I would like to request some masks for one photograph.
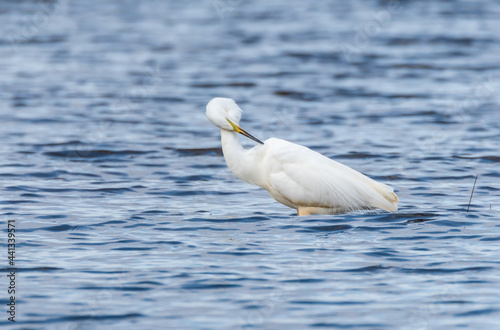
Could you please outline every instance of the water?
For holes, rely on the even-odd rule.
[[[499,146],[500,57],[500,6],[498,2],[434,1],[389,2],[385,1],[189,1],[109,1],[3,2],[0,6],[3,33],[0,37],[1,156],[0,165],[2,231],[6,237],[7,219],[17,220],[17,328],[56,329],[136,328],[201,329],[313,329],[317,328],[388,329],[499,328],[500,305]],[[401,200],[399,213],[355,213],[346,215],[297,217],[292,210],[274,201],[266,192],[235,179],[221,156],[219,133],[204,117],[204,105],[214,96],[233,97],[245,111],[241,126],[260,139],[276,136],[306,145],[395,188]],[[2,240],[3,252],[2,270],[7,271],[6,240]],[[5,279],[0,300],[3,306],[8,302]],[[468,214],[468,202],[476,174],[478,179]],[[11,325],[4,312],[0,325]]]

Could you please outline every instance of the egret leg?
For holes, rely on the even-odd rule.
[[[299,207],[297,210],[298,217],[299,216],[307,216],[312,214],[311,212],[311,208],[307,207]]]
[[[297,212],[298,216],[304,216],[318,214],[324,214],[322,215],[330,214],[330,215],[334,214],[343,213],[347,211],[349,211],[348,210],[340,208],[331,208],[315,207],[303,206],[297,208]]]

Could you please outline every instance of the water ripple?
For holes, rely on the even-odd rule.
[[[1,110],[0,207],[5,238],[10,234],[6,225],[15,221],[16,257],[12,265],[3,264],[2,275],[10,276],[16,266],[16,323],[23,328],[125,328],[152,329],[162,325],[170,329],[288,329],[341,328],[352,329],[447,328],[497,329],[500,306],[495,289],[500,285],[499,163],[500,127],[498,117],[500,65],[499,3],[492,1],[400,1],[398,10],[390,12],[392,1],[212,1],[200,6],[180,1],[26,1],[0,3],[0,14],[6,33],[0,34],[0,95],[4,101]],[[240,181],[228,170],[221,147],[220,132],[205,117],[205,106],[212,96],[233,97],[244,110],[241,126],[259,138],[278,137],[307,146],[395,188],[400,200],[398,212],[372,211],[298,217],[295,211],[275,202],[266,192]],[[255,146],[251,141],[240,137],[244,147]],[[5,257],[11,243],[3,241]],[[4,317],[0,326],[11,324]],[[5,306],[11,297],[2,296]]]

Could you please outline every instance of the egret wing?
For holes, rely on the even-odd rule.
[[[344,165],[328,158],[306,147],[279,139],[271,139],[266,142],[268,149],[263,163],[268,177],[269,192],[282,195],[291,204],[298,206],[330,208],[338,208],[346,211],[360,209],[372,208],[376,207],[391,211],[397,210],[397,197],[389,186],[379,183]]]

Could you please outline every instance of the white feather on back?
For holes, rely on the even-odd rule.
[[[342,164],[332,160],[306,147],[279,139],[273,138],[265,141],[263,153],[263,173],[268,173],[267,187],[262,187],[267,190],[277,199],[283,197],[292,204],[296,206],[330,208],[337,208],[344,211],[371,208],[379,208],[389,211],[397,211],[397,197],[393,192],[392,188],[384,184],[377,182],[354,170]]]

